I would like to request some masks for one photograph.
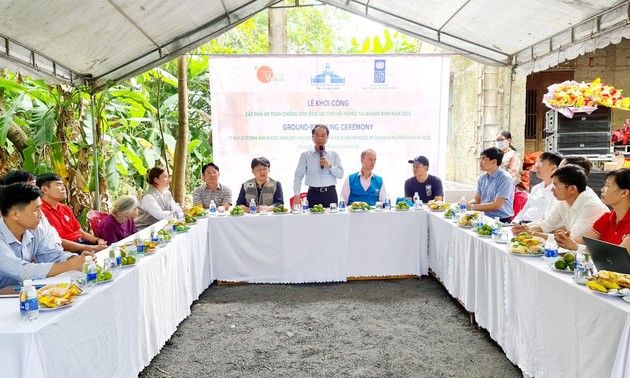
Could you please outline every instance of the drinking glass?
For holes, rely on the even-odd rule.
[[[72,276],[71,275],[71,279],[70,283],[75,285],[81,289],[82,291],[86,289],[86,275],[83,273],[78,273]]]
[[[267,215],[268,211],[267,213],[267,206],[263,205],[260,208],[260,214],[263,215]]]
[[[217,209],[218,216],[224,216],[225,214],[225,210],[224,206],[219,206]]]
[[[375,210],[377,210],[378,211],[383,210],[383,203],[381,201],[377,201],[375,205]]]
[[[297,203],[293,205],[293,213],[294,213],[298,214],[302,212],[302,205]]]
[[[329,212],[334,213],[338,212],[337,203],[330,203],[329,208]]]

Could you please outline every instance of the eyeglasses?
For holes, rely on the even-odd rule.
[[[252,170],[259,172],[263,172],[267,170],[268,169],[269,169],[268,167],[260,166],[257,167]]]

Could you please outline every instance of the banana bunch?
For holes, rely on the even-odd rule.
[[[469,213],[462,215],[458,222],[459,226],[464,227],[469,227],[473,226],[476,222],[481,213],[477,212],[472,212],[474,213]]]
[[[202,216],[206,215],[207,213],[205,209],[204,209],[202,205],[195,205],[185,211],[185,215],[188,215],[189,217]]]
[[[436,201],[432,200],[428,202],[428,207],[432,210],[436,211],[440,211],[447,210],[450,206],[451,205],[450,203],[446,203],[441,201]]]
[[[630,295],[630,275],[602,270],[598,272],[598,275],[592,277],[586,284],[588,288],[592,290],[610,294],[615,294]]]

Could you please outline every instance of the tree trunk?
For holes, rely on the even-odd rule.
[[[171,183],[171,187],[175,201],[184,207],[184,200],[186,192],[186,175],[187,161],[188,139],[188,99],[187,76],[187,64],[185,56],[179,56],[178,61],[178,124],[175,153],[173,167],[173,175]]]
[[[269,16],[268,20],[269,42],[269,52],[272,54],[287,54],[287,17],[286,8],[268,8]],[[286,5],[286,1],[282,1],[276,5],[281,6]]]

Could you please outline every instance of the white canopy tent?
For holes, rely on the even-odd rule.
[[[108,83],[122,80],[147,70],[195,48],[223,33],[262,10],[278,4],[279,0],[91,0],[39,1],[31,2],[4,0],[0,2],[0,65],[50,80],[89,84],[94,92],[103,89]],[[545,69],[572,58],[630,37],[629,16],[630,0],[449,0],[321,0],[320,3],[328,4],[365,17],[435,45],[487,64],[510,66],[524,74]],[[298,6],[305,1],[296,0]]]

